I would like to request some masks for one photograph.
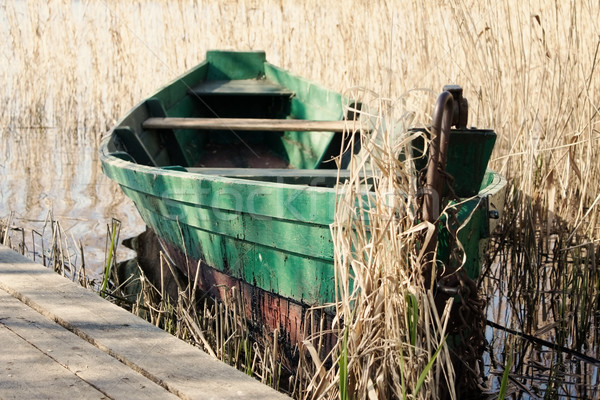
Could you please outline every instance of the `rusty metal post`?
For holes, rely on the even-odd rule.
[[[452,95],[449,91],[444,91],[439,95],[434,109],[431,133],[432,138],[430,144],[430,148],[426,174],[426,181],[424,190],[423,209],[422,208],[423,219],[433,224],[437,221],[442,203],[442,193],[444,188],[445,176],[445,171],[451,127],[453,123],[454,107],[454,100]],[[437,244],[438,230],[437,225],[434,229],[433,234],[425,245],[422,261],[423,271],[423,275],[425,279],[425,287],[432,287],[435,275],[435,267],[434,263]]]
[[[452,125],[459,129],[467,129],[468,113],[468,103],[467,99],[463,97],[463,90],[461,86],[457,85],[444,85],[443,90],[451,93],[453,97],[454,103],[453,110]]]
[[[452,124],[454,110],[453,109],[454,103],[452,93],[445,91],[439,95],[434,109],[429,156],[426,174],[426,181],[424,190],[423,215],[424,220],[432,223],[439,217],[441,198],[444,185],[444,173],[446,165],[450,132]]]

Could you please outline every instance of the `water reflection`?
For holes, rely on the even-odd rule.
[[[508,382],[507,398],[521,399],[556,398],[599,398],[600,365],[596,318],[584,317],[583,306],[572,300],[585,295],[584,291],[566,285],[562,287],[553,280],[543,279],[546,269],[550,275],[557,271],[566,276],[573,270],[580,276],[586,273],[577,270],[582,267],[590,274],[584,259],[578,265],[571,256],[562,260],[556,259],[561,252],[553,252],[555,242],[550,240],[547,246],[537,242],[536,248],[544,255],[536,269],[524,262],[515,262],[516,258],[511,256],[515,244],[509,243],[502,248],[484,273],[482,292],[486,294],[488,302],[487,313],[488,324],[485,334],[488,345],[483,361],[488,392],[497,394],[505,367],[509,364],[510,373]],[[532,292],[516,286],[514,282],[531,275],[541,286]],[[576,339],[582,332],[585,336],[584,343],[577,343]],[[573,327],[571,323],[579,321],[579,325]],[[536,301],[527,303],[534,296]],[[519,255],[525,251],[520,247]]]
[[[29,230],[41,231],[48,212],[52,211],[55,218],[75,243],[81,242],[84,248],[86,265],[89,273],[101,271],[104,260],[107,225],[113,217],[122,221],[122,238],[133,236],[143,231],[144,226],[132,202],[124,196],[118,186],[103,175],[97,153],[98,141],[95,134],[90,134],[91,139],[87,141],[78,140],[71,134],[60,132],[56,129],[22,129],[0,130],[0,219],[14,212],[13,224]],[[119,257],[125,257],[130,254],[122,248]]]

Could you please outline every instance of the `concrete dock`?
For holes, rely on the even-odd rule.
[[[289,398],[237,370],[211,357],[202,351],[180,340],[46,268],[0,245],[0,399],[42,398],[47,399],[130,399],[134,398],[233,399],[278,399]]]

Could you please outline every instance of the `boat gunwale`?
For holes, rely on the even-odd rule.
[[[246,186],[264,186],[270,188],[286,188],[298,190],[308,190],[320,193],[338,193],[340,189],[334,188],[330,188],[291,183],[262,181],[245,178],[232,177],[213,174],[204,174],[198,170],[188,171],[186,167],[182,167],[174,165],[161,167],[145,165],[130,161],[114,156],[112,152],[108,151],[108,144],[113,138],[113,134],[114,128],[101,141],[100,149],[101,161],[117,168],[130,170],[135,172],[155,175],[172,176],[181,178],[185,177],[194,180],[203,180],[216,182],[233,183]],[[481,187],[479,191],[475,196],[462,198],[464,200],[492,195],[506,184],[506,180],[500,173],[487,168],[484,177],[490,175],[494,178],[485,186]],[[372,179],[377,177],[377,175],[361,177],[361,179]],[[181,168],[184,170],[173,169],[169,169],[169,167]],[[340,171],[348,171],[346,168]],[[289,169],[292,170],[303,170],[301,169]]]

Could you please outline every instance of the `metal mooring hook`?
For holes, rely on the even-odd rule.
[[[439,95],[435,105],[433,116],[433,121],[431,131],[432,139],[430,143],[430,147],[426,175],[426,181],[424,190],[423,213],[424,220],[433,223],[439,217],[444,180],[444,173],[446,165],[450,132],[453,120],[454,110],[454,99],[452,94],[448,91],[444,91]]]
[[[466,128],[468,113],[468,101],[462,97],[462,87],[454,85],[447,85],[437,99],[434,110],[431,131],[432,139],[430,143],[429,155],[426,172],[426,178],[422,210],[422,216],[425,221],[433,223],[437,220],[441,211],[443,193],[445,181],[445,172],[448,153],[451,128],[454,124],[459,128]],[[426,246],[423,256],[423,263],[426,267],[425,274],[426,286],[430,286],[431,282],[438,234],[439,229],[435,228]]]
[[[467,129],[468,111],[468,103],[467,99],[463,97],[463,90],[461,86],[455,85],[444,85],[443,90],[451,93],[453,97],[454,101],[452,125],[459,129]]]
[[[468,103],[467,99],[463,97],[463,89],[457,85],[445,85],[435,104],[431,133],[432,137],[426,174],[426,181],[424,190],[423,215],[424,220],[433,223],[439,216],[441,209],[441,202],[445,179],[445,171],[448,152],[450,133],[451,127],[455,126],[460,129],[466,128],[468,117]]]

